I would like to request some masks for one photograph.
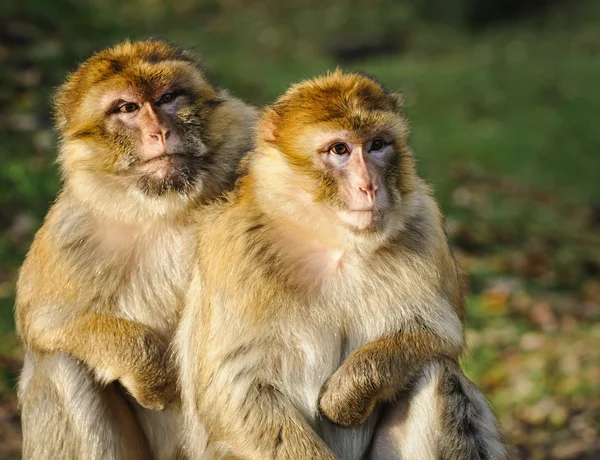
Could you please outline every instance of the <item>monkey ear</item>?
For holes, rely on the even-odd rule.
[[[180,50],[180,58],[185,61],[189,62],[201,69],[203,65],[203,60],[201,56],[192,49],[188,48]]]
[[[395,110],[397,113],[402,114],[404,109],[404,99],[400,93],[391,92],[390,96],[393,102]]]
[[[262,139],[268,142],[275,142],[277,138],[276,132],[280,121],[280,117],[274,109],[270,107],[268,107],[263,111],[263,115],[260,123],[259,132]]]

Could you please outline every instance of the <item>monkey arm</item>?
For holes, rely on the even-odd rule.
[[[169,365],[166,352],[167,348],[161,339],[148,328],[138,323],[110,315],[98,314],[92,314],[77,317],[64,325],[43,330],[35,335],[34,347],[45,352],[63,352],[83,362],[92,369],[99,379],[107,383],[118,379],[142,406],[153,409],[162,410],[175,398],[176,393],[173,372],[169,372]]]
[[[438,357],[448,357],[456,361],[461,351],[462,347],[446,339],[429,327],[421,324],[369,343],[351,353],[336,372],[327,380],[321,389],[319,397],[319,410],[333,422],[342,426],[354,426],[363,423],[371,413],[377,401],[391,398],[409,385],[427,362]]]

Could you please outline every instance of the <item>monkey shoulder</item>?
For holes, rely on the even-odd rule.
[[[267,218],[258,210],[243,203],[238,193],[234,191],[228,199],[212,204],[203,212],[195,229],[194,235],[196,246],[195,255],[196,267],[200,276],[212,279],[217,285],[232,288],[237,292],[237,286],[264,286],[264,280],[274,267],[274,248],[269,243]],[[261,282],[254,282],[260,278]]]
[[[61,241],[57,236],[57,232],[62,226],[61,220],[64,214],[64,210],[59,198],[52,206],[46,215],[42,225],[35,235],[30,248],[20,269],[17,284],[17,308],[19,308],[22,300],[30,294],[34,294],[44,285],[47,278],[52,278],[64,268],[64,259],[61,253]]]
[[[214,108],[208,119],[208,128],[206,131],[208,135],[207,141],[211,149],[227,147],[233,153],[242,154],[250,150],[258,114],[258,110],[240,100],[229,95],[226,91],[222,90],[220,96],[222,102]]]
[[[71,243],[75,244],[77,237],[69,234],[68,227],[78,220],[68,210],[59,197],[47,214],[43,224],[34,237],[31,247],[19,272],[16,289],[15,314],[17,330],[25,344],[36,335],[34,324],[41,324],[49,318],[67,317],[70,311],[77,310],[80,304],[78,300],[86,297],[81,293],[87,291],[78,278],[77,271],[71,259]],[[61,239],[61,235],[69,235],[67,239]],[[78,225],[74,224],[72,228],[77,229]]]

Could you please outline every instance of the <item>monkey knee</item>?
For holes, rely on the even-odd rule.
[[[464,374],[457,363],[451,360],[442,359],[429,363],[423,371],[410,392],[404,395],[389,407],[379,426],[372,445],[371,459],[399,459],[403,460],[420,459],[454,460],[475,459],[501,460],[506,458],[506,451],[499,434],[495,417],[484,396]]]
[[[394,459],[398,460],[425,459],[461,460],[468,459],[487,459],[500,460],[506,458],[506,451],[498,431],[495,417],[484,396],[464,375],[456,362],[449,360],[437,360],[430,363],[423,371],[410,392],[404,395],[389,407],[378,428],[372,444],[371,459]]]
[[[23,458],[28,459],[53,458],[101,460],[99,459],[144,459],[149,457],[145,439],[128,403],[115,385],[103,388],[98,385],[90,371],[64,354],[27,356],[23,375],[19,387],[19,398],[21,406],[23,435]]]
[[[488,402],[482,393],[462,372],[457,363],[446,363],[444,370],[439,383],[438,393],[442,404],[441,421],[442,422],[440,444],[440,451],[445,454],[441,457],[445,460],[458,460],[466,458],[498,460],[507,458],[507,452],[500,435],[496,418]]]
[[[36,367],[30,355],[25,361],[24,370],[19,383],[19,400],[21,408],[21,416],[23,439],[23,459],[56,458],[81,458],[81,439],[77,434],[65,406],[65,401],[58,386],[43,361]]]
[[[381,460],[431,460],[438,459],[438,446],[436,440],[440,428],[439,417],[441,410],[441,403],[437,391],[443,366],[438,362],[431,362],[424,369],[410,391],[400,396],[395,402],[388,404],[378,426],[373,440],[369,458]]]

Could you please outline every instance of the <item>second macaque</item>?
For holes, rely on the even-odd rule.
[[[155,40],[124,43],[96,54],[81,65],[58,91],[56,99],[57,128],[61,137],[59,161],[64,184],[37,235],[18,278],[16,312],[17,329],[26,349],[25,362],[19,385],[25,459],[172,459],[180,456],[180,415],[177,404],[176,373],[169,363],[167,348],[179,320],[190,271],[190,233],[197,209],[234,185],[238,163],[252,144],[256,111],[208,82],[191,53]]]
[[[197,248],[191,285],[176,342],[179,359],[188,448],[192,457],[256,459],[360,459],[369,454],[373,459],[505,458],[493,415],[481,395],[463,376],[457,362],[463,350],[463,300],[458,273],[442,227],[442,216],[427,186],[417,175],[407,141],[407,122],[402,114],[399,98],[368,77],[338,72],[293,86],[265,112],[260,123],[256,150],[248,157],[248,172],[225,202],[211,206],[196,231]],[[383,420],[380,411],[384,404],[389,408]]]

